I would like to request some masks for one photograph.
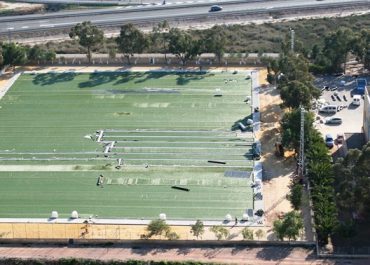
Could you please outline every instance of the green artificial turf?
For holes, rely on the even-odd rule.
[[[0,165],[41,165],[76,165],[75,169],[82,165],[91,165],[90,171],[30,172],[1,172],[0,199],[2,203],[0,217],[47,217],[53,209],[66,216],[74,209],[83,214],[96,214],[102,217],[141,218],[155,218],[163,211],[169,218],[182,219],[223,219],[227,213],[240,216],[246,208],[253,208],[252,192],[249,178],[224,177],[226,170],[251,171],[252,164],[250,155],[253,138],[251,134],[249,138],[237,136],[239,121],[245,122],[251,115],[251,107],[243,101],[251,94],[251,80],[246,78],[246,73],[186,73],[148,72],[118,73],[83,74],[71,73],[25,74],[20,77],[0,102]],[[107,175],[105,188],[95,186],[98,174]],[[104,146],[115,140],[115,146],[108,155],[104,156]],[[191,188],[191,192],[187,192],[171,189],[172,184]],[[96,141],[96,131],[105,130],[102,144]],[[114,168],[117,158],[122,158],[125,164],[119,171]],[[89,134],[94,140],[88,139]]]
[[[144,172],[133,171],[127,172],[102,172],[98,171],[74,172],[0,172],[0,177],[3,184],[0,187],[1,200],[0,217],[48,217],[52,210],[57,210],[61,217],[69,217],[72,211],[76,209],[83,218],[93,215],[109,218],[156,218],[161,213],[166,213],[169,219],[203,219],[207,220],[222,219],[227,213],[241,217],[246,208],[253,208],[252,193],[249,179],[223,177],[223,171],[219,169],[195,170],[181,174],[176,170],[162,171],[161,169],[153,172],[150,168]],[[96,185],[99,174],[103,174],[106,180],[103,188]],[[174,189],[170,187],[176,184],[189,188],[189,192]]]

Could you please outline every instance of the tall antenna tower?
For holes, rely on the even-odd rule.
[[[302,106],[300,109],[301,118],[300,125],[300,145],[299,150],[298,169],[298,176],[301,178],[303,178],[304,174],[304,169],[305,165],[304,164],[305,160],[304,155],[304,139],[305,141],[304,132],[305,134],[304,130],[305,114],[305,110]]]

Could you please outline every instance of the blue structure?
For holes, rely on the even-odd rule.
[[[365,94],[365,90],[367,85],[367,83],[366,79],[362,78],[358,79],[357,80],[357,90],[356,88],[357,93],[363,95]]]

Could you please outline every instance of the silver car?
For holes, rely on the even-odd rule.
[[[342,124],[342,119],[338,117],[329,117],[325,119],[325,124],[331,124],[335,125],[333,124],[337,125]]]

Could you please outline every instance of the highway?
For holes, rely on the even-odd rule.
[[[370,6],[370,0],[326,0],[322,1],[312,0],[288,0],[258,1],[249,2],[239,1],[218,2],[224,9],[219,12],[209,12],[210,3],[188,4],[148,6],[143,6],[127,8],[119,8],[99,9],[83,11],[65,12],[5,17],[0,17],[0,34],[4,35],[10,33],[19,32],[42,31],[47,31],[53,29],[69,28],[77,23],[84,21],[90,21],[99,26],[115,26],[130,22],[143,22],[148,21],[153,22],[168,19],[195,18],[221,16],[232,16],[244,14],[248,14],[267,13],[275,11],[283,11],[295,9],[304,10],[310,8],[331,8],[345,6],[363,5],[365,10],[369,10]]]

